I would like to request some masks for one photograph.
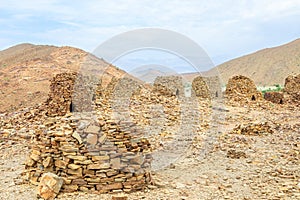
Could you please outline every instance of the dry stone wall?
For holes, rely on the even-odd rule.
[[[50,116],[62,116],[66,114],[66,113],[70,111],[70,109],[72,98],[73,88],[77,75],[77,73],[63,73],[55,76],[51,81],[50,88],[50,92],[47,99],[46,104],[47,115]]]
[[[50,88],[50,92],[46,101],[44,105],[46,111],[46,115],[51,117],[58,116],[63,116],[69,112],[87,112],[92,111],[93,107],[92,108],[94,98],[93,95],[95,92],[96,87],[101,87],[101,80],[96,77],[90,76],[84,76],[80,74],[76,73],[62,73],[55,75],[51,81]]]

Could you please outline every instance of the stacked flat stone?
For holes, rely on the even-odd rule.
[[[70,115],[69,117],[57,118],[50,118],[43,124],[48,130],[36,135],[35,141],[35,145],[26,162],[26,168],[25,172],[27,180],[34,184],[38,183],[42,175],[47,172],[51,172],[56,174],[64,179],[64,183],[61,190],[66,192],[83,191],[99,191],[100,193],[115,192],[121,192],[119,191],[129,192],[143,188],[151,182],[149,171],[151,159],[151,155],[149,154],[150,146],[149,142],[145,139],[139,139],[132,137],[130,132],[125,130],[121,130],[121,122],[117,122],[109,119],[94,119],[93,115],[89,116],[74,116]]]
[[[284,102],[284,94],[280,92],[266,92],[264,95],[264,99],[268,101],[270,101],[277,104],[283,104]]]
[[[192,89],[194,90],[192,90],[195,94],[195,96],[199,98],[202,98],[206,99],[206,98],[210,99],[211,97],[210,92],[208,86],[206,82],[202,76],[197,76],[199,77],[194,78],[192,84]]]
[[[47,99],[46,104],[47,115],[50,116],[62,116],[66,114],[66,113],[70,111],[71,102],[72,98],[74,82],[75,82],[77,75],[77,73],[63,73],[61,74],[56,74],[51,81],[50,88],[50,92]]]
[[[296,76],[289,75],[285,80],[284,91],[284,92],[289,100],[289,102],[294,103],[300,103],[300,74]]]
[[[219,76],[212,76],[208,77],[203,77],[203,78],[205,82],[208,87],[211,98],[216,99],[214,98],[219,98],[223,97],[222,90],[222,85],[221,80]]]
[[[152,89],[152,93],[157,93],[167,97],[174,97],[176,93],[175,91],[175,93],[172,91],[167,87],[159,83],[156,83]]]
[[[155,87],[159,87],[163,86],[169,89],[169,91],[171,91],[173,95],[180,96],[184,96],[184,92],[183,81],[182,77],[178,76],[158,76],[155,80],[153,86]]]
[[[25,178],[32,183],[37,185],[44,173],[51,172],[64,179],[64,183],[61,190],[66,192],[81,191],[97,191],[101,193],[105,193],[118,192],[122,191],[127,192],[142,189],[151,182],[150,171],[151,156],[149,153],[151,149],[148,140],[139,137],[143,135],[133,122],[116,120],[112,118],[111,98],[119,80],[113,78],[104,90],[99,81],[95,77],[64,73],[54,77],[51,84],[51,90],[48,100],[39,108],[48,114],[41,120],[42,124],[36,127],[32,151],[26,162]],[[89,106],[84,106],[86,102]],[[75,110],[71,107],[75,105]],[[73,112],[78,110],[83,112]],[[82,102],[83,106],[79,107]]]
[[[173,126],[177,123],[180,118],[180,107],[178,99],[169,89],[161,85],[157,85],[151,89],[145,88],[140,89],[140,90],[132,95],[130,101],[131,101],[130,106],[131,111],[130,115],[134,122],[141,126],[145,126],[150,125],[150,120],[157,119],[163,116],[166,121],[164,126]],[[155,116],[155,109],[158,109],[161,114],[160,116]],[[166,127],[163,129],[166,130]]]
[[[243,103],[247,102],[247,103],[251,102],[255,102],[263,99],[262,97],[262,93],[258,91],[254,82],[250,78],[240,75],[233,77],[229,79],[228,84],[227,83],[225,94],[227,98],[234,101]]]

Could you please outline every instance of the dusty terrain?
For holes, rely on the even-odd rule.
[[[299,122],[300,114],[300,109],[296,107],[280,106],[271,104],[266,108],[240,107],[224,106],[220,109],[215,109],[221,116],[225,111],[226,115],[225,120],[216,118],[209,122],[211,128],[201,132],[197,137],[197,142],[193,144],[170,166],[152,173],[156,186],[152,186],[144,191],[140,191],[125,195],[130,199],[300,199],[300,126]],[[0,195],[1,199],[36,199],[35,187],[27,184],[22,184],[21,174],[25,157],[28,153],[31,140],[18,139],[21,133],[16,135],[1,139],[1,157],[0,166],[1,176]],[[272,128],[273,133],[264,133],[260,135],[248,135],[229,133],[238,124],[259,123],[267,121]],[[111,199],[112,194],[103,194],[67,193],[59,195],[57,199]],[[241,156],[231,156],[229,151],[242,152]]]
[[[111,97],[116,97],[115,101],[103,98],[96,98],[97,111],[102,115],[111,114],[112,110],[116,108],[115,118],[126,121],[130,118],[150,134],[146,135],[153,148],[152,177],[154,182],[142,191],[119,194],[99,194],[95,190],[88,192],[60,193],[56,199],[112,199],[112,196],[124,195],[131,199],[255,199],[300,199],[300,105],[287,102],[283,104],[276,104],[266,101],[260,97],[255,100],[239,101],[243,97],[251,98],[257,91],[252,91],[248,94],[244,94],[233,91],[237,102],[233,103],[224,99],[200,100],[191,97],[181,98],[174,94],[170,96],[163,94],[164,88],[155,95],[149,91],[150,85],[143,87],[145,93],[133,95],[129,91],[133,82],[137,88],[141,83],[130,79],[118,85],[119,89],[107,87],[99,92]],[[35,144],[33,139],[38,129],[45,128],[44,124],[46,116],[42,116],[40,111],[32,107],[45,101],[49,93],[50,79],[57,73],[73,71],[78,71],[83,64],[87,67],[100,67],[100,73],[107,75],[102,81],[109,82],[114,77],[124,77],[125,72],[114,67],[97,58],[91,57],[87,60],[87,53],[80,50],[69,47],[36,46],[28,44],[24,44],[4,51],[0,52],[1,62],[0,74],[1,78],[0,107],[0,131],[0,199],[37,199],[36,186],[26,182],[24,176],[25,162]],[[61,90],[65,88],[68,94],[72,92],[65,83],[62,87],[58,81],[52,88],[57,89],[58,93],[52,93],[53,103],[42,109],[52,109],[51,106],[66,106],[69,111],[71,100],[69,96],[65,97]],[[242,85],[240,89],[248,90],[247,85]],[[163,123],[167,124],[164,130],[160,129]],[[61,99],[66,105],[60,104]],[[29,107],[29,109],[20,109],[24,107]]]

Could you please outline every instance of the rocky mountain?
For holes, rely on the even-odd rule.
[[[60,47],[44,45],[20,44],[7,49],[0,52],[0,100],[0,113],[7,111],[13,111],[19,108],[33,106],[46,100],[49,91],[50,79],[56,74],[64,72],[72,72],[88,70],[93,70],[97,73],[103,75],[103,83],[105,84],[114,76],[119,77],[124,76],[126,72],[117,68],[106,62],[82,50],[71,47]]]
[[[129,72],[131,75],[147,83],[154,83],[155,79],[159,76],[164,76],[177,75],[176,71],[174,71],[166,67],[159,65],[144,65]]]
[[[231,60],[220,65],[204,73],[204,74],[208,76],[216,74],[220,74],[225,85],[229,78],[235,75],[243,75],[248,77],[252,79],[257,85],[262,86],[268,86],[276,84],[284,85],[284,80],[288,75],[300,73],[300,39],[291,42],[283,45],[271,48],[264,49],[251,54],[247,55]]]

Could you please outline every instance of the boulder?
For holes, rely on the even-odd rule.
[[[37,195],[44,199],[45,200],[51,200],[55,198],[58,194],[63,184],[63,179],[52,173],[48,172],[48,173],[43,174],[37,190]]]

